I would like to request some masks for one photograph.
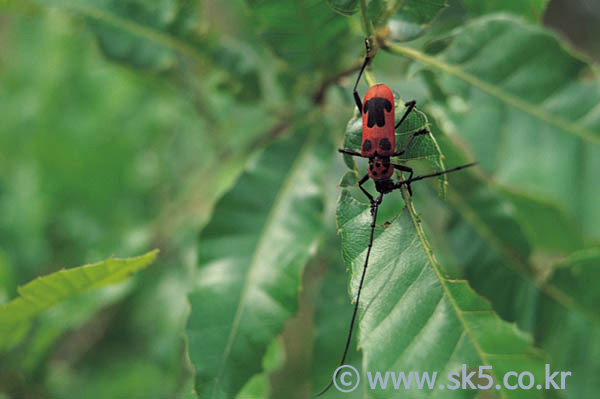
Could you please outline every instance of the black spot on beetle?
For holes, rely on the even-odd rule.
[[[391,149],[391,142],[386,138],[382,138],[379,142],[379,146],[381,150],[387,151]]]
[[[378,175],[377,171],[372,171],[373,176],[377,176]]]
[[[363,113],[368,113],[367,127],[371,128],[376,124],[377,126],[382,127],[385,125],[385,111],[390,112],[392,111],[392,104],[389,100],[382,97],[373,97],[366,102],[363,107]]]
[[[372,148],[372,143],[371,141],[367,139],[368,140],[364,140],[362,148],[363,151],[367,152],[371,150]]]

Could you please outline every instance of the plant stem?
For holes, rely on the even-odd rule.
[[[367,17],[367,7],[366,0],[360,0],[361,11],[361,15],[363,23],[363,27],[366,37],[371,37],[373,34],[373,28],[370,22]]]
[[[366,70],[364,74],[365,78],[366,81],[369,87],[373,86],[376,84],[376,80],[372,71]]]

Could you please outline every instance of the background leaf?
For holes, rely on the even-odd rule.
[[[268,345],[281,331],[284,322],[295,314],[297,307],[296,296],[303,267],[315,249],[321,228],[321,214],[323,207],[321,188],[322,180],[332,148],[316,141],[314,135],[309,139],[299,133],[292,138],[277,142],[251,163],[232,189],[219,203],[212,219],[200,237],[200,272],[197,286],[190,295],[191,311],[187,329],[191,359],[196,371],[196,390],[202,397],[227,398],[234,396],[252,375],[260,371],[262,358]]]
[[[387,25],[390,34],[389,39],[395,41],[403,42],[413,40],[423,35],[427,30],[432,22],[448,5],[446,0],[430,0],[426,1],[412,0],[405,0],[403,1],[395,1],[395,4],[400,4],[390,15]]]
[[[173,73],[173,78],[180,79],[177,75],[185,75],[195,85],[202,84],[193,77],[194,73],[206,73],[212,66],[227,74],[227,82],[220,81],[220,88],[226,88],[241,99],[252,102],[261,96],[258,69],[245,54],[251,51],[240,44],[225,40],[215,35],[205,26],[200,26],[199,3],[190,0],[176,1],[163,0],[149,3],[141,1],[53,0],[33,0],[41,4],[57,6],[84,17],[93,32],[104,55],[117,62],[157,73]]]
[[[600,325],[600,318],[596,304],[598,300],[595,290],[590,290],[589,285],[597,273],[599,263],[598,248],[576,252],[555,265],[555,269],[548,283],[569,297],[575,299],[576,303],[559,304],[548,296],[540,296],[538,304],[538,317],[535,332],[541,342],[553,355],[553,360],[556,366],[572,372],[573,379],[567,390],[569,397],[589,397],[598,386],[598,381],[594,379],[593,375],[600,370],[598,333]],[[542,324],[554,327],[546,329],[540,328]]]
[[[590,180],[596,167],[598,145],[588,145],[600,141],[599,126],[600,120],[596,111],[598,80],[587,63],[569,53],[555,37],[540,28],[529,26],[505,16],[482,18],[454,32],[447,40],[445,48],[432,57],[409,50],[398,49],[404,53],[409,53],[438,74],[437,81],[444,91],[453,94],[446,107],[455,126],[452,131],[467,143],[473,158],[481,161],[481,166],[506,190],[521,192],[528,198],[538,198],[547,206],[551,204],[562,212],[587,235],[597,239],[596,221],[600,216],[585,198],[596,189]],[[555,66],[539,74],[542,64],[550,64]],[[499,58],[498,45],[506,50]],[[535,145],[540,150],[533,153],[528,149]],[[591,77],[581,81],[580,76],[587,73]],[[528,167],[532,162],[536,168]]]
[[[358,0],[327,0],[327,3],[337,12],[343,15],[352,15],[357,11],[358,7]]]
[[[256,19],[263,38],[278,56],[285,60],[289,68],[293,71],[308,71],[334,69],[340,65],[345,48],[343,39],[348,33],[348,25],[342,16],[334,12],[321,0],[306,0],[287,2],[283,2],[276,0],[246,0],[252,12]]]
[[[596,278],[600,264],[600,248],[594,248],[573,253],[567,258],[555,265],[550,280],[547,282],[554,287],[572,297],[576,297],[579,304],[588,311],[594,315],[599,323],[600,321],[600,313],[596,305],[598,301],[597,293],[589,286]]]
[[[550,0],[494,0],[482,2],[475,0],[460,0],[461,4],[471,13],[478,15],[502,11],[513,13],[524,17],[532,21],[539,21],[541,18]]]

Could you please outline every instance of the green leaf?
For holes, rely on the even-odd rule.
[[[357,10],[358,0],[326,0],[332,9],[339,13],[343,15],[349,16],[354,14]]]
[[[448,6],[446,0],[430,0],[426,1],[420,0],[396,0],[394,3],[396,4],[389,14],[389,20],[387,20],[387,27],[389,31],[389,39],[393,41],[402,42],[413,40],[423,35],[427,30],[434,19]]]
[[[407,370],[435,372],[442,376],[452,371],[460,372],[462,363],[473,369],[481,365],[490,365],[494,383],[501,383],[501,377],[508,371],[526,370],[532,372],[537,380],[541,380],[544,366],[539,351],[531,347],[531,339],[512,325],[502,321],[492,310],[490,304],[471,289],[466,281],[450,280],[435,259],[407,194],[403,193],[408,205],[390,224],[377,227],[368,270],[363,288],[359,313],[360,338],[365,370]],[[368,204],[361,203],[352,198],[348,191],[344,190],[338,203],[337,220],[341,231],[343,254],[346,263],[352,272],[350,296],[356,298],[356,291],[361,274],[368,242],[371,217]],[[521,390],[511,391],[503,388],[498,392],[506,398],[541,397],[541,393]],[[374,390],[370,393],[374,397],[390,397],[386,390]],[[455,390],[456,398],[463,394]]]
[[[0,349],[7,349],[17,344],[28,330],[32,320],[35,316],[57,304],[88,291],[105,285],[118,283],[128,278],[131,274],[152,264],[156,258],[158,250],[154,250],[144,255],[135,258],[115,259],[111,258],[99,263],[92,264],[66,270],[62,270],[43,277],[38,278],[23,286],[18,288],[19,297],[0,307]]]
[[[328,385],[331,380],[334,370],[338,367],[344,346],[347,333],[353,310],[349,304],[347,286],[347,277],[343,260],[340,256],[340,245],[338,242],[331,250],[332,258],[336,255],[336,259],[327,259],[328,269],[323,279],[319,292],[319,296],[314,313],[315,328],[313,342],[312,364],[309,372],[312,378],[312,392],[318,392]],[[352,342],[345,363],[352,365],[360,371],[362,354],[356,349],[357,335],[353,333]],[[327,392],[326,397],[333,399],[354,399],[363,398],[362,391],[358,389],[349,393],[344,393],[332,388]]]
[[[207,73],[206,66],[213,66],[226,73],[228,80],[223,84],[240,99],[250,102],[261,96],[257,66],[246,56],[250,49],[241,45],[212,34],[203,27],[198,2],[191,0],[174,1],[170,0],[162,0],[149,2],[133,0],[32,0],[44,6],[55,6],[85,18],[88,26],[95,34],[101,50],[107,58],[136,68],[141,68],[159,73],[173,72],[177,77],[191,73],[198,73],[198,69],[190,70],[190,65],[205,67],[203,74]]]
[[[412,160],[427,160],[437,172],[444,169],[443,156],[434,136],[430,134],[416,137],[406,152],[401,156],[397,158],[400,162],[404,162]],[[422,112],[415,108],[398,128],[395,132],[395,149],[399,150],[403,148],[413,133],[421,129],[429,129],[429,124],[426,115]],[[347,124],[343,147],[360,153],[362,141],[362,119],[360,115],[355,115]],[[395,111],[396,123],[400,120],[406,109],[402,101],[396,98],[396,107]],[[352,157],[348,155],[344,155],[344,160],[349,168],[356,170],[356,166]],[[439,177],[441,194],[444,195],[447,178],[445,174]],[[343,184],[347,184],[349,179],[345,178]],[[359,170],[359,175],[362,176],[365,172]]]
[[[349,34],[348,22],[345,18],[331,10],[323,0],[245,0],[249,5],[264,39],[277,55],[285,60],[293,71],[312,72],[319,71],[332,73],[341,63],[345,49],[345,40]]]
[[[568,253],[581,248],[584,244],[584,237],[580,227],[575,224],[561,209],[551,202],[546,201],[538,196],[532,197],[516,190],[512,190],[508,187],[502,186],[498,186],[499,190],[504,193],[509,200],[515,211],[515,220],[521,224],[526,234],[528,239],[535,248],[542,249],[548,253]]]
[[[201,44],[194,32],[194,24],[197,17],[194,2],[187,0],[176,2],[165,0],[157,2],[102,0],[34,0],[42,5],[57,6],[85,17],[97,37],[101,49],[108,57],[140,67],[161,71],[169,69],[176,63],[177,54],[181,53],[196,59],[203,59],[206,53],[206,45]]]
[[[187,327],[190,357],[195,369],[197,393],[204,398],[232,398],[252,376],[261,371],[261,360],[268,346],[281,331],[286,320],[295,314],[297,307],[297,295],[303,268],[314,252],[322,229],[323,198],[322,181],[334,150],[318,131],[307,139],[307,135],[297,134],[292,138],[276,142],[250,164],[230,192],[221,199],[214,212],[213,218],[201,234],[199,249],[199,272],[198,285],[189,296],[191,311]]]
[[[600,82],[591,65],[577,56],[549,31],[506,16],[494,16],[479,19],[455,31],[442,42],[446,48],[437,47],[435,57],[407,47],[390,44],[391,51],[414,58],[436,74],[437,82],[446,93],[452,93],[445,106],[455,127],[454,131],[484,169],[501,185],[557,208],[586,234],[596,239],[600,238],[600,212],[591,199],[600,195],[600,186],[594,184],[596,171],[600,168],[600,110],[597,105],[600,101]]]
[[[384,21],[384,15],[388,9],[389,4],[389,0],[369,0],[367,7],[367,11],[366,15],[368,20],[375,24],[379,21]]]
[[[580,251],[573,253],[568,257],[555,265],[551,278],[546,282],[554,289],[559,290],[575,301],[591,314],[595,315],[596,322],[600,324],[600,312],[598,306],[600,302],[600,294],[597,289],[597,283],[600,279],[600,247]]]
[[[534,266],[534,255],[556,256],[557,253],[566,252],[582,246],[581,236],[571,224],[561,218],[560,212],[541,201],[527,197],[490,182],[487,178],[473,170],[467,170],[453,177],[452,181],[454,189],[447,198],[453,207],[472,228],[472,233],[457,223],[445,232],[454,244],[457,261],[471,283],[494,303],[494,308],[498,310],[503,317],[514,320],[521,318],[520,309],[530,310],[514,300],[522,292],[532,288],[544,292],[559,304],[574,311],[582,312],[587,318],[596,319],[600,314],[584,304],[574,291],[566,291],[545,278],[551,267],[547,265]],[[507,295],[506,288],[497,290],[497,281],[510,281],[511,290],[516,292],[512,295]],[[447,148],[446,153],[451,153]]]
[[[594,282],[598,281],[598,267],[600,263],[600,248],[593,248],[589,250],[575,252],[555,265],[555,270],[551,277],[549,282],[574,297],[589,311],[594,312],[596,318],[590,318],[588,313],[574,312],[572,308],[561,305],[547,296],[542,296],[538,301],[536,309],[537,313],[536,334],[542,346],[552,355],[554,370],[569,371],[573,374],[567,378],[565,397],[570,398],[581,398],[594,397],[600,386],[600,381],[596,377],[600,371],[600,315],[598,311],[598,289]]]
[[[511,13],[522,16],[532,21],[540,21],[547,6],[549,0],[488,0],[484,1],[476,0],[460,0],[461,3],[466,10],[475,15],[482,15],[502,11]]]
[[[355,185],[359,182],[358,181],[357,171],[353,170],[349,171],[347,171],[342,178],[341,182],[340,183],[340,187],[346,187]]]
[[[455,182],[460,185],[464,180],[463,188],[458,192],[489,191],[486,196],[495,198],[497,209],[504,209],[505,217],[512,218],[511,223],[517,223],[525,235],[508,233],[514,244],[529,242],[534,250],[541,251],[552,255],[569,253],[582,247],[583,243],[583,233],[579,227],[573,223],[562,210],[553,203],[537,196],[530,196],[521,191],[505,185],[499,184],[494,180],[486,177],[478,176],[470,172],[465,172],[465,176],[470,175],[469,182],[461,176]],[[436,130],[436,134],[444,138],[450,136],[459,137],[458,129],[454,124],[443,107],[436,105],[431,105],[427,108],[435,117],[436,127],[444,130]],[[465,215],[471,212],[480,213],[474,217],[485,219],[491,205],[488,201],[481,204],[485,206],[472,206],[470,211],[463,208],[453,200],[458,209]],[[467,156],[465,151],[458,150],[463,146],[459,143],[451,148],[445,147],[446,154],[452,159],[458,158],[460,162],[466,162]],[[492,219],[489,224],[482,222],[481,228],[486,229],[493,229],[494,233],[502,233],[503,229],[497,226]],[[465,201],[470,202],[470,198],[464,195]],[[517,246],[507,245],[515,250]]]
[[[498,246],[506,248],[507,258],[514,257],[525,260],[529,258],[531,250],[525,235],[515,216],[514,209],[508,201],[502,197],[494,187],[489,185],[482,177],[477,175],[474,171],[466,170],[452,177],[453,190],[449,198],[453,205],[474,225],[480,228],[481,233]],[[468,241],[463,243],[468,245]]]
[[[263,372],[255,375],[246,383],[236,396],[236,399],[259,398],[265,398],[270,397],[270,388],[269,379],[272,373],[281,368],[285,360],[285,350],[281,339],[278,337],[268,346],[262,362]]]
[[[563,397],[571,399],[594,397],[600,388],[600,380],[596,377],[600,372],[600,323],[587,319],[577,312],[573,312],[550,299],[542,296],[535,304],[537,312],[536,335],[541,345],[553,358],[553,371],[570,371],[572,375],[566,378],[566,387]],[[579,275],[582,281],[588,279],[587,275]]]

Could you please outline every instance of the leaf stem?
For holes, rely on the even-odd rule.
[[[366,81],[369,87],[373,86],[376,84],[376,80],[372,71],[366,70],[364,74],[365,78]]]

